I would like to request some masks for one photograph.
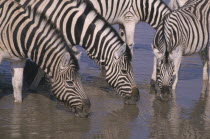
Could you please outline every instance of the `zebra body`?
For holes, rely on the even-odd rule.
[[[64,36],[66,41],[72,46],[75,45],[79,45],[83,47],[86,51],[89,57],[95,61],[98,65],[105,67],[106,73],[106,79],[111,86],[121,95],[125,97],[125,103],[129,104],[134,103],[138,100],[139,96],[139,92],[136,86],[133,76],[133,72],[131,64],[131,53],[129,48],[120,37],[117,32],[113,29],[111,25],[106,22],[97,12],[90,3],[84,0],[84,1],[79,2],[75,0],[72,1],[68,0],[57,1],[51,0],[16,0],[24,7],[30,7],[39,13],[47,17],[56,27]]]
[[[154,79],[157,83],[162,92],[163,93],[167,92],[171,89],[175,89],[178,79],[178,72],[180,65],[182,56],[193,55],[191,54],[199,53],[203,64],[203,80],[209,80],[209,59],[210,53],[209,47],[210,31],[209,33],[210,27],[210,0],[188,0],[188,2],[182,7],[174,11],[166,16],[163,22],[158,29],[156,33],[154,41],[153,50],[155,54],[155,59],[154,66],[155,68],[153,74],[156,75]]]
[[[95,9],[111,24],[119,24],[120,31],[120,35],[127,44],[132,48],[134,44],[134,36],[135,28],[136,24],[142,21],[147,23],[153,27],[155,30],[162,20],[165,14],[169,13],[170,11],[166,4],[161,0],[109,0],[106,1],[102,0],[90,0],[94,6]]]
[[[77,115],[82,117],[87,116],[89,112],[90,104],[88,97],[87,97],[81,84],[80,77],[78,71],[79,69],[77,60],[74,55],[74,53],[66,44],[64,39],[47,19],[40,15],[35,15],[33,11],[28,9],[24,9],[17,3],[12,0],[1,0],[0,3],[0,60],[7,60],[11,63],[12,73],[12,82],[14,90],[14,94],[15,102],[22,102],[22,89],[23,69],[25,64],[25,60],[29,58],[33,61],[51,78],[52,84],[52,92],[58,100],[63,101]]]

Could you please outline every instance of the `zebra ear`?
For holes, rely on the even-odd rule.
[[[152,43],[152,47],[154,55],[158,58],[161,58],[163,55],[158,49],[153,46],[153,45]]]
[[[169,56],[171,59],[175,59],[180,56],[182,52],[180,51],[181,49],[179,46],[177,47],[171,52],[170,52]]]
[[[70,53],[66,52],[63,56],[61,60],[60,68],[63,69],[69,65],[70,59]]]
[[[126,44],[125,43],[117,49],[114,53],[115,58],[118,59],[125,53],[126,49]]]
[[[134,43],[132,43],[132,44],[128,46],[131,52],[132,57],[133,55],[133,51]]]

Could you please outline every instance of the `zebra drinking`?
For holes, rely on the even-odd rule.
[[[113,27],[109,24],[102,18],[88,1],[84,0],[80,1],[74,0],[64,0],[60,1],[56,0],[16,0],[24,7],[31,7],[31,9],[35,9],[36,12],[45,16],[56,26],[60,32],[64,35],[65,39],[71,46],[78,45],[82,46],[86,51],[89,57],[95,61],[98,65],[105,67],[106,75],[106,79],[109,85],[111,85],[117,92],[119,94],[125,98],[125,104],[135,104],[139,97],[139,92],[136,86],[133,75],[133,71],[131,63],[131,52],[129,48],[120,37]]]
[[[26,59],[28,58],[35,62],[44,72],[48,74],[51,79],[52,85],[52,92],[57,99],[63,102],[78,116],[85,117],[89,114],[90,104],[89,100],[87,96],[84,92],[80,79],[78,62],[74,55],[74,52],[68,47],[63,38],[54,27],[47,19],[40,15],[34,13],[34,11],[28,9],[26,10],[22,8],[19,4],[11,0],[1,0],[0,3],[0,61],[5,60],[9,61],[11,63],[12,73],[12,86],[13,84],[15,102],[22,102],[22,88],[23,70],[25,63]]]
[[[209,45],[210,33],[209,35],[210,23],[210,0],[189,0],[184,6],[177,10],[167,15],[164,20],[159,27],[156,33],[154,41],[153,49],[155,56],[156,61],[154,61],[154,68],[153,75],[157,78],[152,79],[157,82],[158,87],[160,88],[161,92],[160,96],[167,99],[170,95],[170,89],[175,90],[178,79],[178,72],[180,65],[182,56],[190,55],[192,54],[199,53],[203,64],[203,80],[209,80],[209,70],[210,66],[209,59],[210,54]]]

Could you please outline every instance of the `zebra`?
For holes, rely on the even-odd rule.
[[[125,104],[135,104],[139,99],[139,91],[135,82],[133,75],[133,71],[132,67],[131,62],[132,57],[130,48],[126,44],[120,37],[116,31],[93,7],[88,1],[84,0],[79,1],[77,0],[64,0],[60,1],[48,0],[16,0],[24,7],[30,7],[36,11],[36,12],[45,16],[50,20],[63,35],[68,44],[72,46],[78,45],[83,47],[86,51],[87,55],[92,59],[99,65],[105,67],[105,74],[107,82],[115,89],[117,93],[123,96]]]
[[[10,62],[12,71],[12,82],[14,93],[14,98],[16,103],[22,103],[22,90],[23,70],[25,63],[26,59],[31,59],[33,61],[50,77],[51,81],[52,89],[51,87],[52,92],[57,99],[65,103],[65,104],[76,116],[85,117],[89,115],[90,109],[90,102],[88,97],[85,93],[82,85],[79,73],[79,66],[73,50],[68,47],[63,36],[59,34],[59,31],[43,16],[38,14],[34,14],[33,10],[29,9],[24,9],[17,3],[12,0],[1,0],[0,3],[0,62],[6,60]]]
[[[154,70],[153,74],[154,74],[156,78],[154,78],[161,92],[160,97],[167,99],[172,96],[170,94],[171,90],[175,90],[177,84],[178,78],[178,72],[181,62],[181,57],[197,53],[199,53],[202,61],[203,67],[203,80],[206,80],[210,82],[209,79],[210,59],[209,61],[210,52],[209,48],[210,32],[209,33],[210,27],[210,0],[188,0],[188,2],[182,7],[176,10],[165,16],[164,20],[159,27],[155,35],[153,43],[153,53],[154,51],[156,61],[154,61]]]

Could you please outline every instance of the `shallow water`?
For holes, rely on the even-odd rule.
[[[24,88],[24,99],[22,104],[14,104],[11,83],[11,76],[8,63],[1,64],[0,69],[0,138],[61,138],[78,139],[82,138],[87,139],[115,139],[160,138],[164,138],[168,139],[172,138],[202,138],[200,139],[210,138],[210,96],[205,95],[205,93],[202,89],[202,67],[200,59],[197,54],[183,59],[181,68],[179,74],[179,81],[177,86],[176,95],[172,101],[168,102],[162,102],[156,99],[154,94],[150,90],[150,79],[152,71],[153,54],[150,45],[152,42],[154,31],[151,27],[142,23],[137,25],[134,53],[133,64],[136,81],[140,90],[140,101],[135,105],[124,105],[121,97],[115,94],[113,90],[109,87],[102,76],[98,66],[86,56],[85,52],[81,49],[83,52],[80,62],[80,71],[85,90],[89,97],[91,102],[91,115],[87,118],[77,118],[52,96],[49,91],[49,85],[45,84],[41,85],[36,93],[31,92]]]

